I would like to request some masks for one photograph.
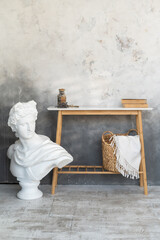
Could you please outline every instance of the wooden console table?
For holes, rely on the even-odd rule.
[[[64,115],[135,115],[136,117],[136,124],[137,130],[140,136],[141,146],[141,162],[139,171],[140,177],[140,186],[145,188],[144,189],[144,194],[146,195],[148,194],[147,185],[146,167],[145,160],[144,141],[143,137],[142,116],[142,111],[148,111],[153,109],[151,108],[120,108],[90,107],[68,108],[61,108],[49,107],[48,110],[51,111],[58,111],[57,127],[56,138],[56,143],[60,145],[61,144],[62,126],[62,120]],[[63,169],[54,168],[53,172],[52,187],[52,194],[56,193],[55,192],[55,188],[57,184],[58,176],[58,174],[120,174],[117,172],[111,172],[104,170],[102,166],[83,166],[79,165],[75,166],[74,165],[70,165],[62,168]]]

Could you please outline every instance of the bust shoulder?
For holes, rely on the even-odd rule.
[[[7,155],[9,159],[11,159],[14,152],[14,150],[15,144],[12,144],[9,148],[7,152]]]
[[[42,135],[38,134],[39,138],[43,141],[50,140],[50,138],[44,135]]]
[[[46,143],[51,142],[50,138],[44,135],[37,134],[36,143],[38,143],[34,146],[37,146],[42,145]]]

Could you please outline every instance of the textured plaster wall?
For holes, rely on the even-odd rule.
[[[9,161],[6,156],[6,151],[10,144],[14,142],[15,138],[6,124],[9,110],[16,102],[34,99],[38,103],[39,117],[37,123],[37,132],[48,136],[55,140],[56,126],[56,113],[47,112],[46,108],[51,105],[56,105],[56,96],[60,87],[66,88],[67,100],[70,104],[83,105],[104,105],[109,107],[121,105],[120,98],[147,98],[150,106],[154,107],[154,111],[143,114],[144,134],[148,180],[148,184],[160,184],[160,147],[159,143],[160,127],[159,121],[160,115],[160,30],[159,26],[160,20],[160,0],[56,0],[0,0],[0,7],[0,165],[0,180],[14,182],[15,180],[9,173]],[[62,144],[75,158],[75,163],[88,164],[101,164],[101,134],[106,130],[117,132],[123,132],[136,125],[133,117],[84,117],[64,117]],[[137,182],[126,179],[120,176],[70,176],[60,176],[59,183],[66,184],[95,184],[120,183],[137,184]],[[51,182],[51,173],[42,181],[46,183]]]

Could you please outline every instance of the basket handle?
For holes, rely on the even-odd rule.
[[[102,135],[102,141],[105,142],[104,137],[104,135],[111,134],[113,137],[114,134],[110,131],[105,131]]]
[[[138,131],[135,129],[130,129],[127,133],[128,136],[130,133],[131,131],[132,133],[132,131],[137,133],[138,136]]]

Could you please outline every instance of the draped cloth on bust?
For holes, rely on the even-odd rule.
[[[11,165],[12,167],[15,163],[16,164],[23,167],[28,175],[31,179],[39,180],[43,178],[49,172],[55,167],[61,168],[73,161],[73,158],[64,148],[57,144],[51,141],[48,137],[41,135],[42,136],[38,135],[42,138],[42,143],[37,146],[26,151],[23,150],[19,140],[14,144],[14,148],[13,154],[11,159],[12,163]],[[12,168],[11,166],[11,172],[12,170],[13,166]]]

